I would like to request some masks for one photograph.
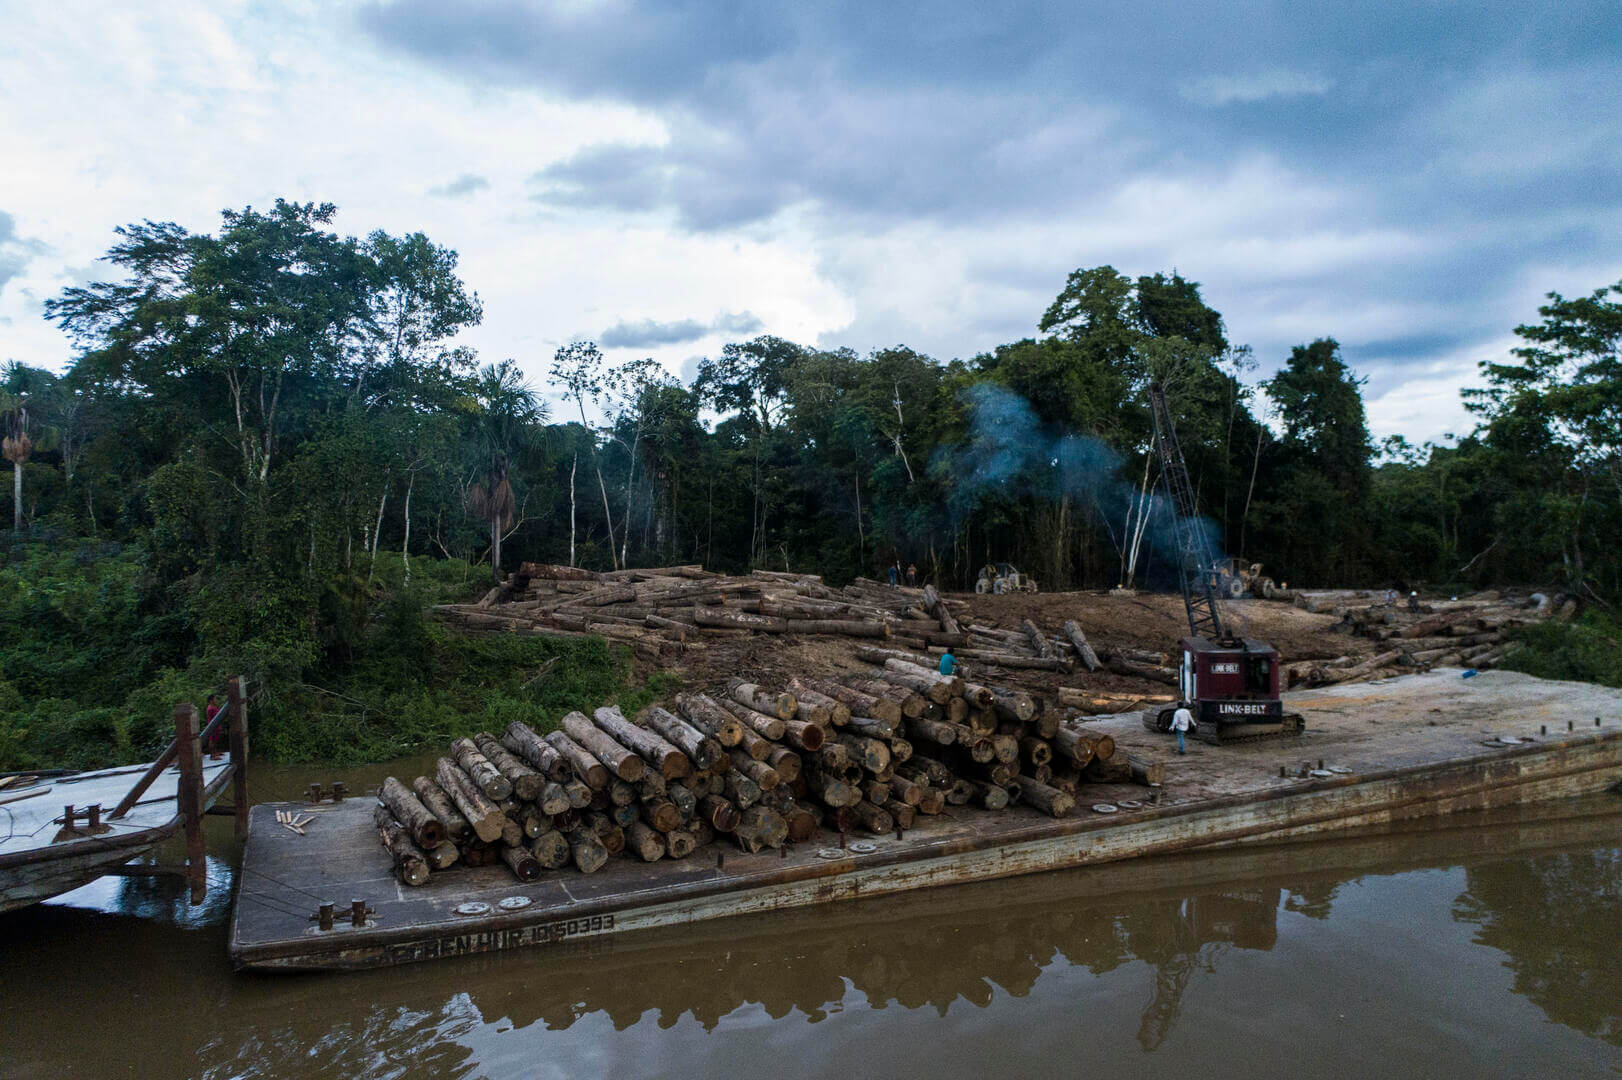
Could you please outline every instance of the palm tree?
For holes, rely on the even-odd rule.
[[[26,401],[19,396],[0,391],[0,431],[4,431],[0,446],[5,459],[13,464],[13,494],[14,530],[21,531],[23,523],[23,467],[33,451],[33,442],[29,433],[29,415]]]
[[[540,401],[514,361],[510,359],[481,368],[473,386],[475,432],[483,475],[469,490],[468,503],[474,514],[490,524],[492,575],[495,582],[500,580],[501,546],[504,531],[511,526],[516,502],[509,475],[512,455],[534,443],[549,414],[545,403]]]

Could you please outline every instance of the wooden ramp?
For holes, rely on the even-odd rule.
[[[233,791],[239,836],[246,836],[248,803],[246,770],[247,752],[246,682],[239,678],[228,682],[230,703],[200,732],[196,707],[185,703],[175,710],[176,737],[157,762],[68,775],[15,776],[0,791],[0,912],[32,904],[75,889],[105,874],[117,872],[165,838],[183,830],[186,836],[186,864],[182,867],[140,869],[182,873],[191,883],[192,904],[201,902],[206,888],[202,820],[229,785]],[[205,759],[201,747],[214,730],[229,731],[229,757]]]
[[[750,855],[717,847],[688,859],[645,864],[621,857],[594,875],[562,870],[525,886],[503,866],[454,867],[415,889],[396,882],[372,824],[369,798],[325,805],[265,804],[254,808],[230,938],[231,958],[237,967],[286,970],[362,968],[567,941],[710,919],[1169,853],[1293,841],[1459,812],[1499,808],[1604,791],[1622,781],[1622,692],[1500,673],[1476,686],[1453,671],[1394,681],[1295,694],[1291,704],[1309,713],[1309,732],[1301,738],[1235,747],[1190,746],[1189,755],[1168,759],[1168,779],[1151,802],[1112,813],[1094,812],[1085,802],[1072,817],[1054,820],[1022,807],[994,814],[962,807],[899,835],[855,838],[843,849],[831,834],[791,850]],[[1134,715],[1101,723],[1134,752],[1166,754],[1166,737],[1149,734]],[[1146,799],[1143,787],[1088,785],[1086,802],[1117,805]],[[292,809],[313,819],[300,835],[277,824],[275,811]],[[324,901],[338,910],[331,930],[321,930],[314,916]]]

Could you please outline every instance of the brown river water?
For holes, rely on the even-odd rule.
[[[108,878],[50,904],[0,917],[0,1077],[546,1077],[965,1077],[1549,1077],[1622,1076],[1622,797],[1610,795],[1516,812],[1455,817],[1443,827],[1248,851],[1138,861],[515,952],[346,975],[233,975],[225,954],[236,861],[228,818],[210,819],[211,895],[205,906],[189,909],[173,880]],[[255,798],[292,798],[321,773],[259,769]],[[343,775],[355,791],[376,783],[381,769]]]

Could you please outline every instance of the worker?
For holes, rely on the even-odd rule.
[[[1410,591],[1407,602],[1408,610],[1412,613],[1419,613],[1420,607],[1416,591]]]
[[[210,733],[208,741],[204,748],[208,753],[211,760],[218,760],[222,756],[223,742],[223,725]],[[220,694],[209,694],[206,701],[204,727],[213,720],[223,707],[220,701]]]
[[[898,585],[899,571],[899,559],[888,568],[888,579],[890,586],[894,587]]]
[[[915,564],[909,564],[906,573],[907,583],[909,587],[916,587],[917,583],[917,569]]]
[[[1179,754],[1186,754],[1185,733],[1191,729],[1193,722],[1193,717],[1186,703],[1180,703],[1174,713],[1171,725],[1176,734]]]
[[[942,676],[951,677],[955,669],[955,658],[949,648],[941,656],[939,664],[939,671]]]

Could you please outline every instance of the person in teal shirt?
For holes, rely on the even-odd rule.
[[[952,676],[955,668],[955,658],[949,650],[940,657],[939,670],[940,674],[944,676]]]

